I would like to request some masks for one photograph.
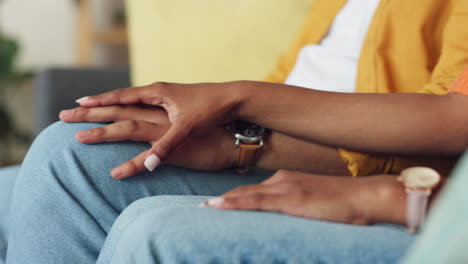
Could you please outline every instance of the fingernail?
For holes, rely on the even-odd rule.
[[[145,167],[150,171],[153,171],[160,163],[160,159],[154,154],[153,154],[146,158],[146,159],[144,163]]]
[[[116,168],[111,171],[111,176],[114,178],[119,179],[124,175],[125,171],[121,168]]]
[[[197,205],[198,208],[202,208],[206,207],[206,203],[204,202]]]
[[[85,101],[88,100],[89,96],[85,96],[85,97],[80,98],[75,101],[76,103],[80,103]]]
[[[207,201],[207,205],[212,206],[218,206],[222,204],[223,204],[224,200],[224,198],[220,197],[216,197],[214,198],[213,198]]]

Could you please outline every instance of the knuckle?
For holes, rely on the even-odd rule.
[[[108,100],[114,102],[118,102],[120,101],[120,97],[121,93],[120,91],[116,91],[115,93],[112,93],[108,95]]]
[[[131,161],[127,162],[126,168],[127,172],[131,174],[132,173],[136,172],[137,171],[137,167],[135,163],[133,162],[135,161]]]
[[[247,191],[251,188],[248,186],[240,186],[236,188],[235,189],[234,191],[241,193],[249,192]]]
[[[100,127],[92,129],[92,134],[96,137],[100,138],[105,137],[106,133],[106,129],[105,131],[104,127]]]
[[[301,190],[295,190],[293,194],[293,197],[297,204],[302,204],[306,201],[309,194],[309,192],[308,191],[304,189],[299,189]]]
[[[232,207],[235,208],[239,207],[238,199],[234,197],[225,197],[223,202],[224,206]]]
[[[155,150],[158,157],[163,158],[165,158],[169,152],[170,151],[170,147],[168,145],[162,144],[161,146],[161,144],[157,146]]]
[[[252,195],[251,194],[250,199],[254,205],[259,205],[263,203],[265,199],[265,194],[261,193],[257,193]]]
[[[149,91],[154,91],[160,93],[165,90],[169,89],[170,84],[166,82],[155,82],[148,86],[150,88]]]
[[[83,108],[79,107],[81,108],[76,108],[72,110],[72,116],[79,118],[85,118],[89,116],[89,108]]]
[[[134,120],[127,120],[125,125],[126,125],[127,128],[132,134],[138,131],[140,126],[138,121]]]
[[[114,106],[109,106],[103,114],[102,118],[103,117],[113,121],[116,122],[120,121],[125,120],[125,111],[124,111],[126,106],[120,105],[116,105]]]
[[[166,87],[170,84],[169,83],[160,81],[156,82],[155,82],[150,85],[152,88],[156,88],[161,89],[168,88]]]

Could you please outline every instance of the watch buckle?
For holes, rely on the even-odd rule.
[[[240,139],[236,139],[235,144],[236,148],[239,148],[242,143]],[[262,138],[258,143],[261,149],[262,148],[264,147],[264,142]]]

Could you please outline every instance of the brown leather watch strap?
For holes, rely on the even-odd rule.
[[[238,148],[238,158],[236,162],[236,171],[240,173],[244,173],[248,171],[249,166],[254,164],[256,158],[257,150],[261,148],[262,148],[262,146],[258,144],[240,144]]]

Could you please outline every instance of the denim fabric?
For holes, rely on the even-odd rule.
[[[117,220],[112,229],[99,258],[98,264],[109,263],[349,263],[396,263],[412,240],[412,236],[406,233],[401,227],[391,225],[357,226],[312,220],[272,213],[249,211],[223,211],[210,208],[196,208],[199,202],[205,201],[210,197],[184,196],[158,196],[139,200],[128,207]]]
[[[149,145],[145,143],[126,142],[115,144],[83,145],[75,140],[74,135],[77,131],[99,126],[99,124],[67,124],[59,122],[53,125],[40,134],[33,144],[20,170],[13,194],[10,237],[7,258],[7,263],[15,264],[26,263],[71,263],[95,263],[110,228],[117,217],[131,203],[142,198],[161,194],[202,195],[216,196],[242,184],[253,184],[258,183],[270,176],[272,172],[256,170],[249,174],[241,175],[229,170],[212,173],[201,172],[167,166],[159,168],[151,173],[146,172],[130,179],[119,181],[110,177],[110,170],[147,149]]]
[[[272,172],[257,170],[243,176],[230,170],[208,173],[167,166],[121,181],[111,178],[109,173],[112,168],[149,148],[149,144],[128,142],[93,145],[82,145],[73,138],[76,131],[96,127],[101,124],[65,124],[59,122],[48,128],[37,138],[27,156],[19,173],[13,194],[10,237],[6,263],[94,263],[101,252],[102,264],[115,255],[112,261],[122,261],[126,263],[172,263],[186,260],[190,263],[204,262],[208,258],[215,258],[215,262],[270,261],[276,263],[294,262],[301,259],[308,259],[333,263],[346,259],[346,263],[362,259],[373,259],[375,263],[392,263],[403,255],[412,238],[398,227],[390,226],[360,227],[315,221],[276,214],[257,212],[226,212],[205,208],[196,208],[196,204],[208,197],[192,197],[196,195],[216,196],[237,186],[257,183],[270,176]],[[113,223],[127,207],[125,212],[110,232]],[[133,260],[123,259],[127,256],[136,256]],[[160,195],[183,195],[188,197],[164,196]],[[216,253],[228,254],[224,258]],[[136,240],[142,243],[131,243]]]
[[[13,167],[0,168],[0,264],[4,264],[6,253],[7,248],[8,226],[8,217],[10,209],[11,199],[11,195],[16,177],[20,166],[11,166]]]

